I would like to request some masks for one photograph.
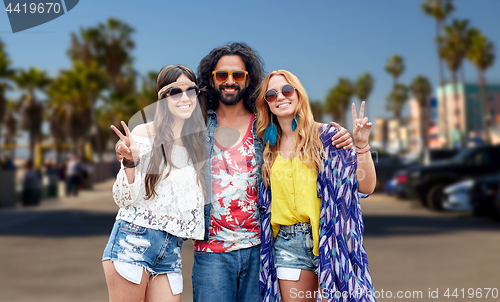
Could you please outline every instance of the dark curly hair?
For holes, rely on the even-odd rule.
[[[232,43],[213,49],[207,56],[202,59],[198,68],[197,79],[201,92],[199,99],[204,115],[210,109],[216,110],[219,105],[218,95],[214,90],[215,88],[211,86],[210,80],[215,67],[222,56],[229,55],[237,55],[241,57],[250,76],[250,81],[242,98],[244,103],[244,107],[250,112],[255,112],[255,107],[256,103],[254,94],[264,75],[264,65],[262,59],[258,56],[254,50],[245,43]]]

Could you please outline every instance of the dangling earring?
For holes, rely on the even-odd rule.
[[[271,121],[270,125],[266,128],[264,135],[264,145],[268,140],[270,144],[272,146],[274,146],[276,144],[277,138],[277,128],[275,124],[273,122],[272,113],[271,115]]]
[[[292,131],[295,131],[297,127],[298,119],[298,113],[293,120],[291,126]]]

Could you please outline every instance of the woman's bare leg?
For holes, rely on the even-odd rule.
[[[162,274],[155,277],[150,277],[149,283],[149,287],[147,288],[146,293],[145,302],[181,302],[181,298],[182,294],[173,295],[168,278],[166,274]]]
[[[103,268],[105,273],[109,296],[109,302],[140,302],[144,300],[146,290],[148,283],[149,275],[144,269],[140,285],[136,284],[129,281],[122,277],[116,270],[112,261],[108,260],[103,261]]]
[[[280,278],[279,283],[283,302],[317,302],[317,297],[321,294],[318,290],[318,276],[314,272],[307,270],[301,270],[299,281],[281,280]]]

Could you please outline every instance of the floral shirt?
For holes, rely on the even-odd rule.
[[[212,170],[212,202],[211,217],[208,242],[195,241],[195,251],[217,252],[219,253],[232,251],[250,247],[260,244],[260,231],[257,207],[257,176],[258,166],[256,161],[251,122],[245,136],[239,144],[227,149],[222,147],[216,142],[214,146],[214,155],[211,160]]]

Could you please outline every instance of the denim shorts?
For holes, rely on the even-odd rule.
[[[290,272],[296,272],[300,275],[300,270],[308,270],[318,274],[318,257],[313,254],[314,241],[312,235],[312,229],[310,223],[306,222],[307,223],[298,223],[294,225],[281,225],[275,243],[276,265],[278,269],[278,278],[289,280],[298,280],[298,274],[296,278],[288,278],[286,275],[290,276]]]
[[[170,234],[164,231],[152,229],[140,226],[121,220],[116,220],[106,247],[104,251],[102,261],[109,260],[116,262],[122,262],[136,265],[145,268],[151,275],[174,273],[182,274],[181,252],[183,243],[183,239]]]

